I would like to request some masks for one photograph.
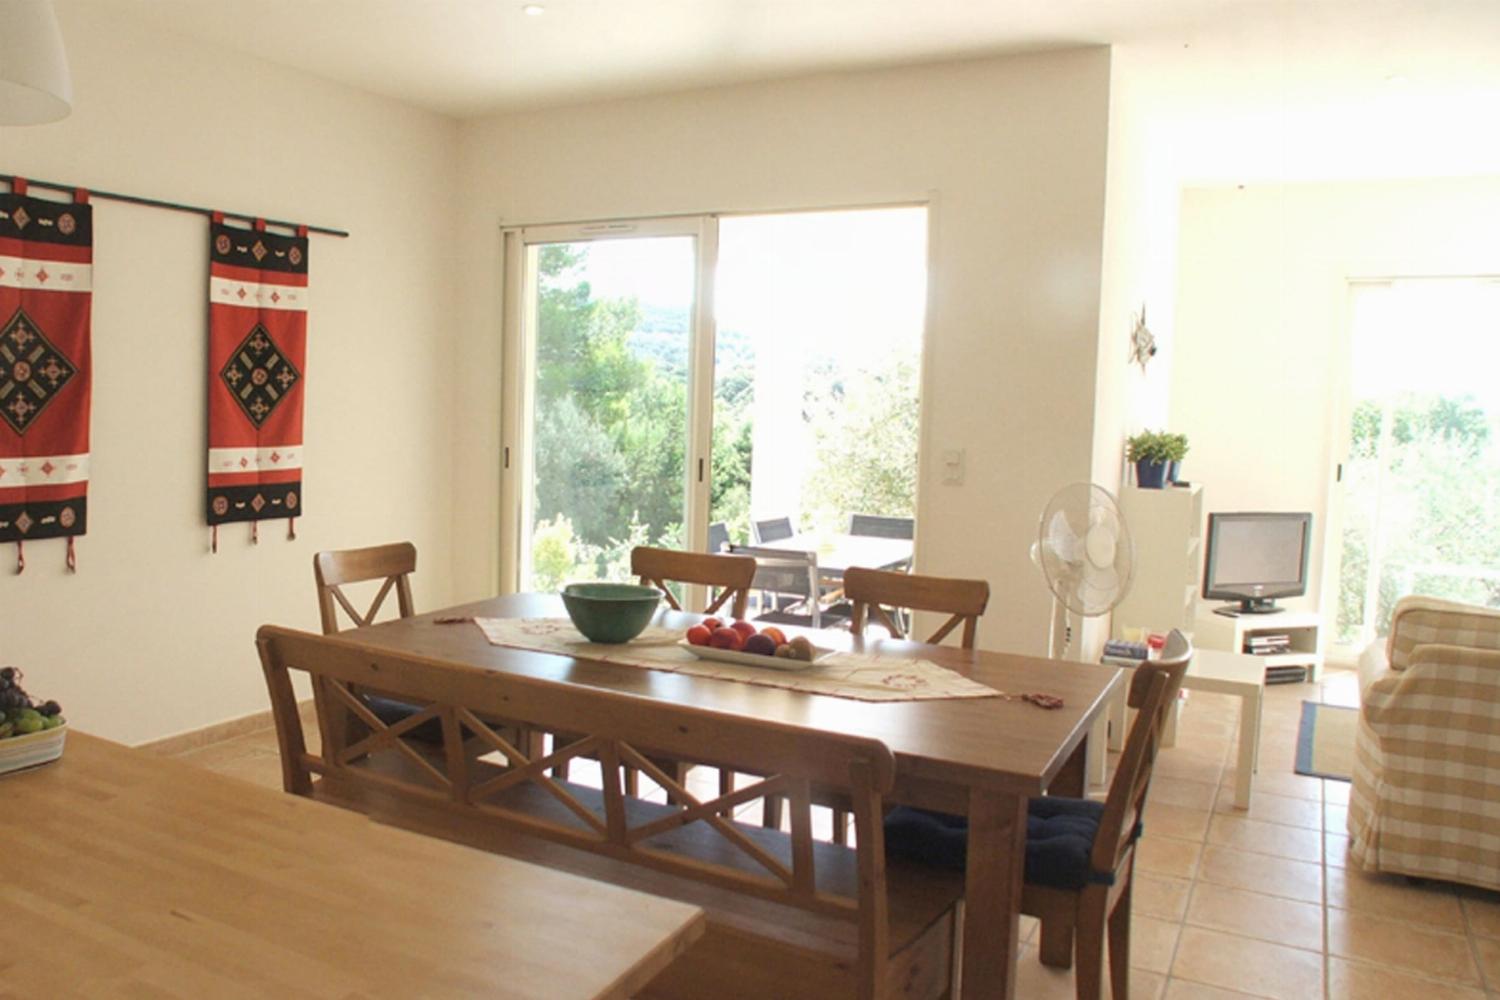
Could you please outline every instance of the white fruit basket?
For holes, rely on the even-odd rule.
[[[0,739],[0,774],[26,769],[54,761],[62,755],[68,726],[64,723],[58,727],[29,734]]]

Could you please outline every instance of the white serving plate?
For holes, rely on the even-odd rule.
[[[50,762],[59,758],[63,752],[68,723],[64,723],[56,728],[19,736],[0,739],[0,774],[21,770]]]
[[[812,661],[800,660],[770,656],[708,646],[697,646],[681,638],[677,644],[701,659],[722,661],[747,666],[787,671],[803,670],[813,666],[836,651],[832,649],[817,646],[813,646],[814,656]]]

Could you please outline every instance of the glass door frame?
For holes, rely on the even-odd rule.
[[[1421,270],[1397,267],[1370,266],[1350,269],[1341,275],[1343,293],[1339,307],[1339,338],[1334,355],[1337,365],[1330,409],[1329,438],[1332,458],[1325,504],[1325,531],[1319,606],[1328,639],[1324,646],[1326,661],[1354,666],[1365,648],[1360,639],[1352,646],[1338,641],[1337,624],[1341,576],[1343,567],[1343,539],[1346,516],[1346,485],[1344,473],[1351,463],[1353,443],[1352,420],[1355,405],[1353,381],[1354,352],[1357,348],[1353,301],[1360,286],[1394,286],[1403,282],[1431,280],[1461,280],[1500,283],[1500,272],[1464,268]]]
[[[683,474],[685,547],[693,551],[706,551],[710,497],[715,329],[714,280],[717,265],[718,229],[715,215],[691,215],[563,224],[508,227],[502,229],[503,249],[501,459],[499,585],[502,595],[520,591],[526,559],[521,541],[528,536],[533,516],[533,491],[527,487],[532,480],[537,329],[537,282],[532,260],[540,245],[658,237],[692,237],[695,241],[694,298],[689,335],[688,425]],[[688,598],[695,606],[703,597],[689,589]]]

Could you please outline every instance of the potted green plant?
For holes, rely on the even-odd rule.
[[[1127,439],[1127,460],[1135,464],[1137,485],[1142,488],[1159,489],[1164,487],[1173,449],[1172,436],[1162,432],[1144,430]]]
[[[1166,434],[1170,444],[1170,454],[1167,480],[1174,484],[1180,482],[1180,465],[1189,450],[1187,434],[1178,433]]]

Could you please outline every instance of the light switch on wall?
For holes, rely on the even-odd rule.
[[[964,482],[965,460],[965,453],[963,449],[950,449],[942,452],[942,483],[946,485],[960,485]]]

